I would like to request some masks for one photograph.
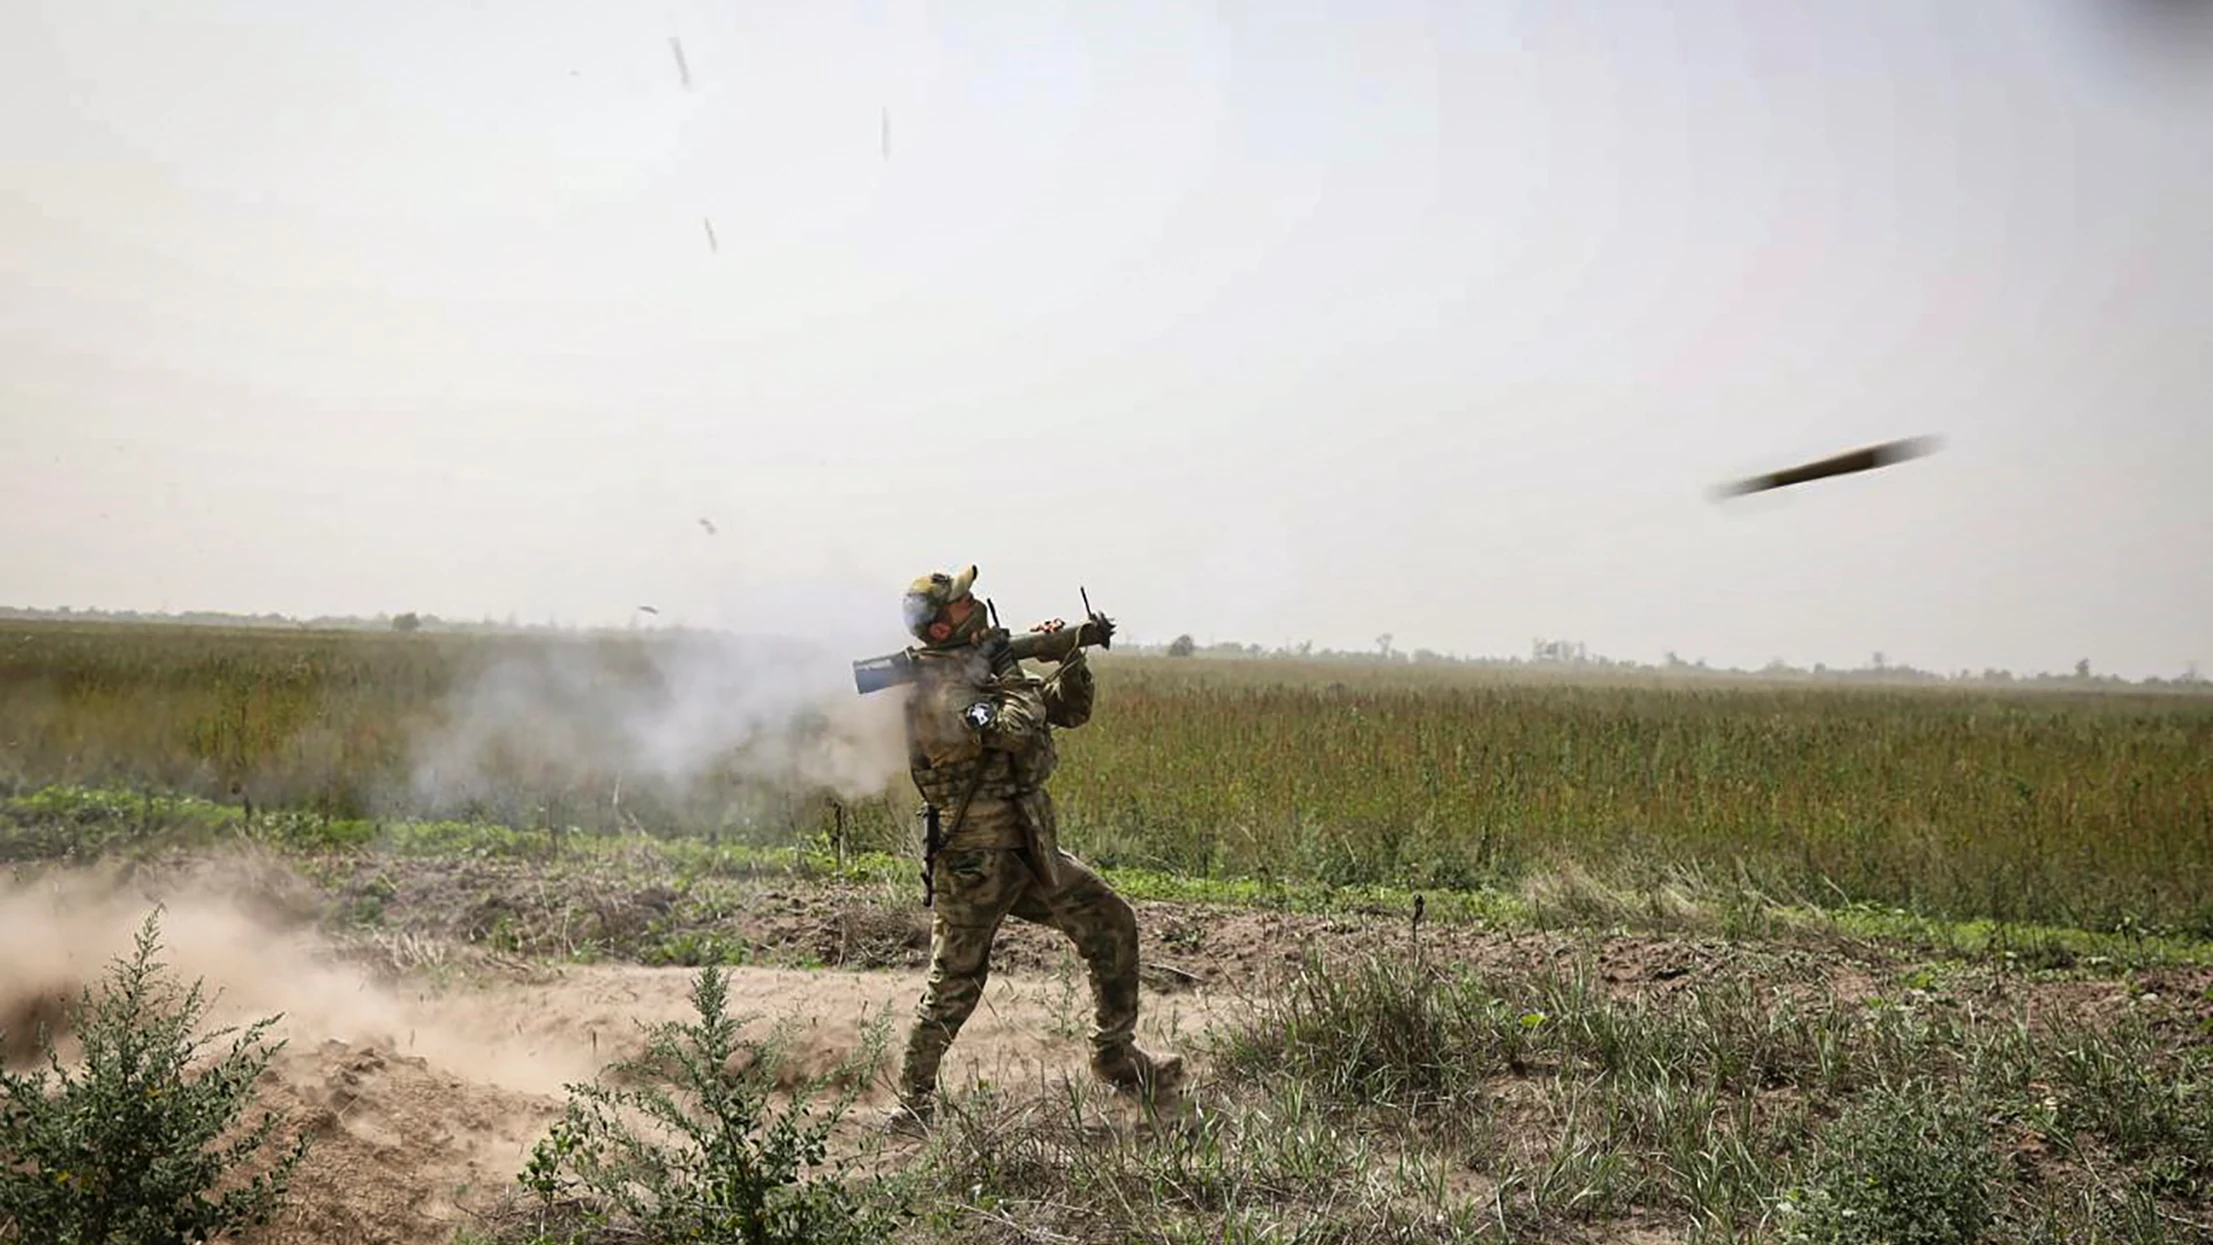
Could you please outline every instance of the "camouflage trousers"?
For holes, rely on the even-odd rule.
[[[1130,1058],[1139,1010],[1139,953],[1135,915],[1129,904],[1092,870],[1065,852],[1058,852],[1059,886],[1046,891],[1016,849],[953,849],[937,856],[931,963],[925,992],[918,1003],[901,1070],[901,1093],[911,1100],[928,1098],[934,1092],[940,1061],[979,1001],[988,976],[990,954],[999,927],[1007,915],[1059,930],[1072,941],[1088,968],[1095,1016],[1090,1035],[1093,1068],[1107,1070]]]

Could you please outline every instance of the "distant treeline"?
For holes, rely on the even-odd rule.
[[[2089,658],[2079,659],[2070,671],[2024,673],[1993,667],[1942,672],[1889,661],[1880,650],[1858,667],[1796,666],[1779,658],[1755,669],[1710,665],[1704,658],[1685,659],[1670,651],[1660,664],[1592,654],[1582,642],[1536,639],[1527,656],[1465,656],[1426,649],[1400,650],[1386,633],[1372,649],[1349,650],[1315,647],[1311,642],[1273,647],[1229,641],[1200,644],[1186,634],[1164,644],[1124,643],[1115,651],[1150,656],[1253,660],[1288,660],[1562,671],[1820,682],[1983,685],[2040,688],[2129,688],[2202,692],[2213,691],[2213,681],[2202,676],[2193,662],[2180,675],[2133,680],[2095,671]],[[0,620],[20,619],[308,630],[423,631],[494,634],[550,634],[605,632],[612,628],[569,625],[554,621],[523,623],[515,618],[464,620],[414,613],[297,618],[276,613],[248,614],[207,611],[172,613],[122,610],[37,609],[0,606]],[[680,630],[649,618],[633,618],[631,625]]]
[[[1351,650],[1317,648],[1310,643],[1270,648],[1254,643],[1222,642],[1199,644],[1186,634],[1164,645],[1128,644],[1116,650],[1154,656],[1250,660],[1284,660],[1557,671],[1815,682],[1988,685],[2039,688],[2121,688],[2213,692],[2213,681],[2202,677],[2194,662],[2176,677],[2129,680],[2118,675],[2096,672],[2088,658],[2078,660],[2071,671],[2023,673],[1989,666],[1981,670],[1934,671],[1892,662],[1878,651],[1861,667],[1840,667],[1819,663],[1801,668],[1778,658],[1754,669],[1711,665],[1704,659],[1685,659],[1670,651],[1661,663],[1612,658],[1590,652],[1584,643],[1537,639],[1526,656],[1462,656],[1421,648],[1406,650],[1394,648],[1388,635],[1380,637],[1375,649]]]
[[[587,630],[550,621],[542,623],[524,623],[511,616],[504,620],[482,619],[473,621],[442,618],[433,614],[380,614],[373,617],[323,615],[301,618],[275,613],[251,614],[208,611],[164,612],[59,608],[41,609],[0,606],[0,620],[82,621],[156,625],[178,625],[234,628],[255,627],[301,630],[431,630],[449,632],[516,633],[552,633]]]

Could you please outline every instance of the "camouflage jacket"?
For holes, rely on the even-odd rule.
[[[1095,680],[1079,649],[1049,679],[1040,679],[1014,666],[995,676],[973,650],[923,650],[916,653],[921,672],[904,709],[912,779],[925,801],[939,810],[946,837],[942,847],[1025,849],[1040,877],[1051,883],[1058,830],[1046,784],[1059,762],[1051,728],[1074,728],[1088,722],[1094,702]],[[975,792],[957,827],[954,820],[972,783]]]

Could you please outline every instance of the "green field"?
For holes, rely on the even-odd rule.
[[[1565,866],[1622,886],[1727,886],[1786,902],[1878,904],[1930,916],[2213,935],[2213,697],[2130,691],[2053,692],[1522,678],[1464,668],[1125,657],[1097,656],[1102,692],[1093,723],[1065,736],[1056,786],[1068,845],[1101,864],[1204,877],[1446,888],[1505,887]],[[347,822],[442,816],[585,834],[624,828],[758,844],[843,838],[855,850],[907,850],[912,788],[896,773],[878,793],[838,798],[734,756],[666,781],[601,762],[595,725],[609,702],[647,716],[683,701],[666,639],[509,637],[11,623],[0,634],[0,787],[18,799],[55,787],[188,795]],[[421,744],[452,717],[459,692],[499,662],[559,675],[560,697],[534,705],[486,756],[464,798],[431,799],[411,779]],[[765,748],[828,729],[816,715],[797,713]]]
[[[1460,666],[1100,655],[1097,715],[1061,740],[1064,838],[1139,907],[1147,1012],[1205,1072],[1170,1113],[1109,1113],[1058,1066],[1084,1028],[1083,969],[1057,934],[1016,921],[993,949],[1000,1025],[963,1033],[978,1061],[923,1149],[885,1152],[864,1115],[821,1117],[843,1153],[877,1157],[852,1214],[905,1227],[808,1239],[1019,1242],[1364,1241],[2162,1243],[2213,1235],[2213,698],[2175,691],[1826,686],[1699,676],[1586,679]],[[893,699],[854,696],[840,654],[795,666],[673,635],[483,636],[11,623],[0,629],[0,875],[26,957],[0,957],[0,1070],[22,1059],[56,956],[107,905],[171,895],[186,941],[258,913],[290,934],[311,925],[357,976],[337,991],[281,937],[221,943],[225,986],[295,982],[301,1019],[276,1083],[300,1105],[342,1101],[362,1122],[324,1129],[283,1220],[248,1245],[376,1237],[416,1245],[607,1245],[636,1240],[728,1239],[729,1206],[797,1178],[710,1179],[790,1150],[758,1112],[703,1111],[697,1165],[650,1166],[660,1229],[591,1218],[627,1200],[553,1179],[601,1168],[616,1144],[552,1132],[549,1106],[445,1055],[410,1056],[419,1025],[474,1053],[490,1032],[607,1067],[643,1048],[609,1043],[691,968],[728,968],[745,1015],[775,996],[798,1070],[850,1058],[854,1093],[881,1082],[900,1011],[841,1013],[887,969],[917,991],[929,954]],[[0,1241],[60,1238],[29,1197],[60,1198],[85,1161],[78,1134],[153,1096],[112,1076],[43,1133],[0,1109],[8,1146],[45,1138],[27,1176],[0,1165]],[[375,980],[424,1006],[400,1027],[328,1010]],[[487,1129],[537,1139],[488,1182],[452,1159]],[[731,1051],[713,1045],[654,1067],[728,1070]],[[689,1084],[687,1101],[729,1103],[727,1072]],[[764,1053],[741,1076],[764,1095],[786,1077]],[[418,1204],[428,1189],[469,1209],[463,1226]],[[729,1042],[717,1001],[694,1033]]]

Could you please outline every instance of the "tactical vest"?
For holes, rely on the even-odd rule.
[[[1058,766],[1057,752],[1037,680],[1018,672],[996,677],[969,669],[958,655],[927,656],[931,667],[913,689],[905,710],[911,777],[924,800],[940,810],[953,842],[976,842],[980,845],[1011,846],[1018,836],[1001,822],[1020,819],[1024,799],[1040,791]],[[1028,735],[1028,746],[1017,750],[989,747],[963,717],[972,705],[991,701],[1003,726]],[[951,822],[973,784],[966,820],[957,831]]]

